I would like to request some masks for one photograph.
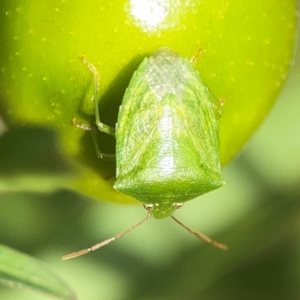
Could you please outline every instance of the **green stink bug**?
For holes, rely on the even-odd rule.
[[[123,193],[131,196],[142,202],[148,211],[147,217],[127,230],[112,238],[86,249],[66,255],[62,259],[70,259],[98,249],[119,238],[146,221],[152,216],[159,219],[171,216],[176,222],[201,239],[221,249],[227,249],[227,247],[189,228],[174,217],[173,212],[182,206],[185,202],[222,186],[224,182],[221,176],[218,129],[218,120],[222,114],[220,105],[208,88],[203,82],[189,59],[180,57],[168,48],[162,48],[149,58],[145,58],[134,74],[126,91],[120,108],[116,130],[102,123],[100,119],[97,100],[98,82],[98,73],[95,67],[83,57],[83,62],[87,65],[94,75],[95,81],[95,93],[94,97],[96,124],[99,130],[116,137],[116,160],[117,164],[115,189]],[[95,138],[93,140],[99,157],[106,159],[113,159],[113,155],[104,154],[99,151]],[[86,130],[91,130],[91,126],[75,124],[76,126]]]

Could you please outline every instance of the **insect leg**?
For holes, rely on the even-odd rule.
[[[72,121],[73,125],[77,127],[78,128],[82,129],[83,130],[90,131],[92,130],[90,125],[88,124],[78,124],[76,119],[75,117]]]
[[[115,154],[107,154],[100,151],[98,146],[97,139],[97,133],[94,128],[87,124],[78,124],[75,118],[72,121],[74,126],[75,126],[83,130],[90,131],[97,156],[97,157],[105,160],[109,160],[114,161],[116,157]]]
[[[219,99],[220,106],[222,107],[226,105],[226,100],[223,96],[221,99]]]
[[[85,56],[81,56],[80,58],[82,61],[89,69],[93,74],[94,76],[94,102],[95,116],[96,122],[95,122],[97,126],[100,131],[110,135],[115,136],[115,129],[101,122],[100,115],[99,116],[98,97],[99,77],[98,71],[97,70],[94,65],[87,61]]]
[[[91,134],[93,142],[98,158],[100,158],[104,160],[115,161],[116,159],[116,155],[114,154],[109,154],[101,152],[99,149],[96,137],[97,136],[97,132],[92,127],[91,132]]]
[[[198,48],[196,54],[192,57],[190,61],[191,61],[191,63],[195,66],[197,62],[198,58],[199,58],[203,51],[203,49],[199,47]]]

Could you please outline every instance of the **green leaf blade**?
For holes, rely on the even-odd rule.
[[[28,255],[24,254],[9,247],[0,244],[0,280],[3,282],[7,282],[9,286],[13,286],[15,282],[17,288],[21,284],[52,295],[62,299],[75,300],[76,298],[73,292],[64,281],[49,268],[46,264],[39,260]]]

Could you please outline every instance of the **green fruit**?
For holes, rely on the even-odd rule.
[[[263,0],[259,1],[188,1],[163,1],[109,1],[101,3],[87,0],[84,5],[79,1],[50,1],[43,3],[34,1],[7,1],[1,5],[0,12],[1,43],[0,54],[0,111],[8,126],[40,126],[54,130],[59,137],[59,152],[78,169],[77,177],[63,185],[95,198],[119,202],[131,201],[133,199],[113,190],[115,167],[114,163],[97,160],[90,135],[72,126],[72,118],[81,123],[93,122],[93,82],[90,73],[78,58],[82,54],[95,64],[100,74],[100,110],[103,122],[113,127],[117,119],[118,108],[132,75],[145,56],[149,56],[161,47],[169,47],[184,57],[193,57],[198,47],[202,48],[202,54],[198,59],[196,67],[200,72],[204,82],[208,85],[218,99],[224,98],[225,103],[223,116],[220,122],[221,161],[224,166],[244,144],[266,116],[287,76],[293,55],[296,27],[296,1]],[[114,138],[99,136],[99,143],[104,145],[104,150],[109,153],[114,151]]]

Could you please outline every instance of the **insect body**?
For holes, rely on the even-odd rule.
[[[223,182],[220,171],[218,120],[220,116],[220,105],[203,82],[191,62],[187,59],[182,58],[167,48],[162,48],[151,57],[144,60],[134,75],[125,94],[119,114],[116,133],[117,147],[117,179],[114,188],[147,204],[155,204],[152,213],[154,217],[161,218],[169,216],[174,210],[174,203],[181,203],[192,199],[222,186]]]
[[[100,120],[97,103],[98,74],[94,66],[82,59],[95,75],[95,106],[96,124],[100,131],[116,136],[116,148],[117,178],[114,188],[141,201],[149,212],[145,219],[117,236],[89,248],[67,255],[64,259],[72,258],[97,249],[122,236],[146,221],[152,216],[159,219],[170,216],[178,223],[194,234],[219,248],[226,249],[226,246],[190,229],[175,218],[172,213],[185,202],[222,186],[224,182],[221,176],[218,129],[218,120],[221,115],[221,108],[219,103],[202,80],[192,64],[188,59],[180,57],[168,48],[161,48],[153,56],[144,59],[133,76],[124,96],[118,119],[116,130],[104,124]],[[111,157],[100,152],[94,139],[95,145],[99,156],[105,158]],[[91,129],[86,125],[76,125],[84,129]]]

